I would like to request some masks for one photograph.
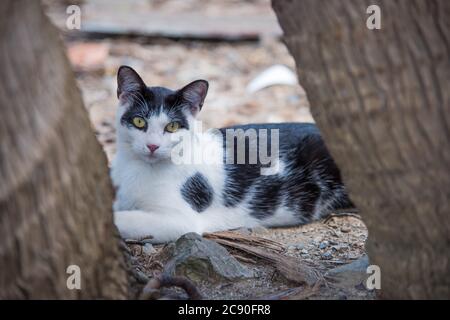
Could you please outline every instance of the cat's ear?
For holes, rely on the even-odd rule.
[[[122,66],[118,69],[117,78],[117,96],[119,100],[122,95],[127,93],[138,92],[146,88],[145,84],[141,78],[135,70],[128,66]]]
[[[180,94],[183,100],[189,104],[191,113],[195,116],[201,109],[203,105],[204,101],[206,97],[209,85],[206,80],[197,80],[190,83],[179,90],[179,94]]]

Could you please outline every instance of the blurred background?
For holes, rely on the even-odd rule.
[[[312,121],[305,93],[297,83],[294,61],[281,41],[281,30],[268,0],[215,0],[211,1],[197,0],[133,0],[129,1],[111,0],[89,0],[79,1],[45,0],[44,4],[48,15],[56,26],[60,29],[87,108],[97,135],[110,160],[115,151],[114,117],[117,105],[116,88],[116,73],[119,65],[129,65],[139,72],[148,86],[163,86],[176,89],[200,77],[209,81],[210,89],[200,119],[204,121],[204,128],[217,127],[253,122]],[[69,15],[66,11],[68,6],[76,4],[81,10],[81,30],[69,30],[66,24]]]

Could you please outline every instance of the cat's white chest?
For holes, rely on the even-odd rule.
[[[164,211],[172,209],[178,209],[186,207],[186,205],[180,194],[180,189],[183,178],[191,173],[184,170],[178,170],[172,166],[159,166],[156,168],[144,163],[131,163],[119,157],[113,165],[111,176],[114,184],[117,187],[116,200],[114,204],[114,210],[133,210]]]

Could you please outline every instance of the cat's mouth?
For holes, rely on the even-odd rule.
[[[145,162],[150,163],[155,163],[160,161],[164,159],[163,158],[160,154],[153,153],[149,153],[144,156],[144,158]]]

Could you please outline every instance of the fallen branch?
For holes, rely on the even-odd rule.
[[[140,298],[142,300],[150,300],[159,299],[165,297],[161,297],[160,289],[164,287],[169,287],[173,286],[182,288],[187,294],[190,300],[200,300],[204,299],[192,281],[184,277],[173,277],[165,275],[161,275],[150,279],[146,285],[143,289]]]

